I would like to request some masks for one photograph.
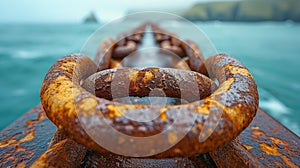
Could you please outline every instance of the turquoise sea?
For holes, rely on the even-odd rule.
[[[259,86],[260,102],[260,107],[266,111],[298,135],[300,135],[300,70],[300,24],[290,22],[276,23],[270,22],[250,23],[199,22],[195,24],[204,31],[219,52],[225,52],[239,59],[248,67],[253,74]],[[1,79],[0,86],[0,131],[27,111],[39,103],[39,91],[43,78],[50,67],[58,58],[71,53],[79,52],[88,38],[100,25],[92,24],[88,25],[78,24],[2,24],[0,26],[0,75]]]

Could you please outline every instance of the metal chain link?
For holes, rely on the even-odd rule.
[[[100,44],[96,55],[94,60],[98,65],[99,69],[104,69],[120,67],[123,66],[119,63],[121,63],[123,59],[134,52],[138,50],[138,44],[140,44],[144,35],[147,23],[145,23],[127,32],[123,32],[118,34],[116,40],[109,38],[103,40]],[[150,23],[151,31],[155,39],[156,44],[161,48],[161,52],[167,54],[174,54],[183,59],[177,63],[178,66],[174,65],[175,68],[184,69],[184,66],[180,66],[180,64],[185,64],[189,66],[191,71],[199,71],[201,66],[205,59],[204,58],[201,51],[195,42],[189,39],[183,40],[179,39],[178,35],[160,27],[154,23]]]

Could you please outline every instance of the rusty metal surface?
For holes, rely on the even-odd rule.
[[[230,143],[209,154],[211,156],[218,167],[300,167],[300,140],[298,136],[290,132],[290,131],[260,109],[250,126],[235,139]],[[56,128],[46,117],[40,106],[32,109],[1,132],[0,133],[0,167],[27,167],[32,164],[35,160],[45,152],[54,133]],[[197,157],[187,158],[180,158],[167,160],[155,159],[140,160],[136,159],[126,159],[119,157],[112,157],[109,155],[102,155],[89,151],[82,162],[81,167],[100,167],[104,165],[115,165],[115,167],[122,167],[137,165],[141,166],[150,165],[153,167],[166,166],[181,167],[178,165],[189,167],[214,167],[214,163],[208,159],[203,154],[202,159],[197,160]]]
[[[300,167],[300,141],[299,137],[271,117],[262,110],[258,110],[257,114],[252,122],[247,129],[242,132],[237,138],[227,145],[221,147],[215,151],[210,153],[216,164],[220,167],[287,167]]]
[[[58,129],[53,136],[50,143],[48,148],[38,159],[34,161],[30,168],[50,167],[54,167],[54,168],[58,167],[69,168],[80,167],[80,165],[82,161],[86,154],[87,149],[83,146],[68,138],[64,132],[62,130]]]
[[[208,97],[212,92],[216,90],[217,86],[212,80],[205,76],[195,72],[191,71],[185,71],[176,69],[172,69],[173,74],[169,73],[170,69],[166,68],[147,68],[143,69],[135,68],[121,68],[117,69],[110,69],[101,71],[92,75],[85,80],[82,85],[85,89],[92,93],[95,93],[96,97],[104,98],[108,100],[112,100],[114,94],[114,98],[118,97],[135,96],[143,97],[148,96],[153,89],[158,88],[162,90],[164,95],[163,96],[181,98],[191,102]],[[124,91],[123,89],[117,90],[113,88],[125,88],[128,86],[128,90]],[[131,74],[135,74],[135,79],[133,82],[132,79]],[[114,80],[115,81],[122,81],[122,83],[115,84]],[[151,96],[155,96],[155,94],[153,91]],[[174,75],[174,73],[179,73],[180,75]],[[182,80],[179,86],[179,81]],[[161,96],[163,95],[156,95],[157,96]],[[200,94],[195,94],[195,92]],[[185,93],[184,95],[181,93]]]
[[[54,167],[72,168],[76,167],[80,167],[81,162],[85,156],[86,152],[86,148],[79,144],[68,138],[61,141],[60,141],[52,146],[33,163],[30,167],[30,168],[51,167],[56,168]]]
[[[188,95],[197,95],[197,101],[181,105],[171,105],[160,108],[152,105],[137,105],[123,104],[110,101],[111,94],[107,92],[109,88],[108,81],[94,91],[88,92],[80,83],[90,76],[93,80],[97,68],[101,72],[107,68],[110,57],[105,54],[111,49],[110,45],[101,45],[111,43],[104,40],[99,46],[104,52],[97,53],[94,61],[82,54],[72,54],[57,60],[49,70],[41,87],[41,103],[49,119],[58,127],[64,130],[69,137],[79,143],[100,153],[115,153],[128,156],[139,157],[167,158],[172,157],[187,157],[212,151],[234,139],[249,125],[256,113],[258,106],[258,96],[256,83],[248,70],[241,62],[226,54],[218,54],[210,57],[203,62],[200,52],[195,43],[191,48],[194,54],[188,56],[193,57],[200,63],[205,65],[207,71],[197,71],[213,79],[216,78],[220,85],[208,98],[198,97],[204,92],[194,93],[198,89],[189,88],[193,93]],[[128,95],[133,96],[145,96],[155,88],[168,88],[163,90],[166,93],[182,92],[182,86],[177,87],[175,81],[190,81],[186,76],[185,71],[176,71],[172,69],[154,68],[143,73],[131,68],[126,74],[122,74],[119,83],[116,87],[123,88],[122,82],[127,79],[131,83],[129,91],[135,91],[140,94],[146,89],[145,95]],[[127,118],[125,114],[134,112],[136,119],[142,112],[148,119],[155,113],[161,115],[154,120],[145,122],[138,122]],[[158,139],[150,142],[142,141],[125,137],[123,134],[135,137],[147,137],[159,133]],[[153,25],[154,36],[156,28],[159,34],[173,35],[166,30]],[[161,152],[162,146],[169,146],[173,146]],[[146,83],[147,87],[142,87],[140,78]],[[112,126],[124,134],[110,130]],[[104,93],[108,93],[108,97],[98,97]],[[176,120],[176,128],[169,126]],[[166,46],[171,46],[172,41],[166,41]],[[113,73],[109,73],[107,79],[113,78]],[[177,110],[180,110],[180,119],[178,119]],[[195,65],[194,70],[202,66]],[[99,77],[100,81],[107,81],[104,79]],[[186,134],[182,134],[186,130],[190,131]],[[103,142],[100,146],[97,141]],[[203,90],[212,91],[209,88]],[[112,123],[108,127],[107,122]],[[131,49],[127,54],[132,52]]]
[[[125,168],[135,167],[144,168],[180,168],[184,167],[189,168],[207,168],[205,167],[211,168],[215,167],[215,165],[210,159],[209,155],[207,154],[186,158],[178,158],[156,159],[148,159],[132,158],[128,158],[120,156],[110,155],[111,154],[106,155],[102,155],[98,153],[92,152],[94,151],[89,151],[82,165],[80,166],[83,168],[96,167]]]
[[[244,129],[248,126],[256,112],[258,104],[258,96],[256,84],[252,76],[246,68],[237,60],[225,54],[220,54],[210,57],[205,61],[212,76],[217,78],[220,84],[217,90],[208,97],[188,104],[180,105],[172,105],[161,108],[157,108],[151,105],[134,105],[117,103],[98,97],[84,89],[80,84],[81,81],[95,72],[96,66],[94,62],[88,57],[80,54],[73,54],[58,60],[50,69],[47,74],[41,88],[41,102],[46,113],[50,120],[58,127],[63,129],[70,138],[85,146],[101,153],[111,153],[112,151],[121,155],[128,155],[136,157],[153,157],[158,158],[181,157],[187,157],[212,151],[234,139]],[[151,114],[146,111],[157,112],[160,116],[146,123],[133,121],[128,119],[122,110],[142,113],[149,118]],[[119,134],[110,130],[111,127],[105,123],[109,121],[113,127],[122,129],[122,133],[136,137],[144,137],[161,132],[159,139],[150,142],[127,139],[123,134]],[[87,132],[92,133],[97,132],[101,142],[109,146],[110,150],[108,150],[91,139]],[[156,71],[169,73],[173,76],[179,76],[185,82],[187,78],[173,70],[166,70],[162,68],[157,68]],[[132,71],[128,77],[135,87],[139,87],[137,81],[138,77],[136,71]],[[152,72],[144,75],[148,81],[152,80],[155,75]],[[168,146],[172,144],[172,147],[160,153],[162,146]],[[176,120],[176,127],[169,127],[171,122]],[[187,128],[191,128],[188,133],[182,136],[182,134]],[[207,131],[211,125],[216,125],[212,131]],[[177,110],[180,110],[181,117],[178,121]],[[140,129],[129,129],[123,125],[131,126],[129,128],[142,128]],[[199,141],[199,136],[203,137],[203,141]],[[169,128],[166,131],[162,132],[165,128]],[[83,128],[87,126],[88,130]]]
[[[55,125],[50,122],[47,118],[40,105],[28,112],[20,118],[3,130],[0,134],[0,167],[26,167],[32,164],[47,148],[52,136],[56,129]]]
[[[46,116],[41,106],[37,106],[25,114],[1,132],[0,133],[1,137],[0,148],[0,167],[30,167],[28,166],[38,167],[42,165],[39,163],[47,163],[48,166],[56,166],[58,165],[66,167],[63,162],[57,162],[61,158],[65,158],[62,156],[52,157],[57,159],[44,162],[45,155],[51,154],[63,153],[61,154],[77,157],[77,154],[73,151],[67,150],[70,146],[74,147],[74,141],[70,141],[63,136],[62,141],[52,138],[55,134],[56,128]],[[92,151],[89,151],[85,156],[84,160],[82,160],[82,155],[78,156],[77,162],[81,163],[81,167],[108,167],[106,166],[115,167],[131,167],[133,166],[148,167],[214,167],[214,164],[208,154],[187,158],[161,159],[147,159],[125,158],[120,156],[104,155],[99,154]],[[56,151],[52,151],[52,148],[59,149]],[[51,138],[53,143],[51,146]],[[56,136],[61,138],[61,135]],[[48,145],[50,147],[47,151]]]

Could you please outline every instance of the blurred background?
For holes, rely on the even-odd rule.
[[[1,79],[0,86],[0,131],[27,111],[39,104],[39,90],[44,77],[49,68],[58,58],[73,53],[80,52],[90,35],[103,25],[115,19],[138,12],[149,11],[157,11],[173,13],[187,19],[204,32],[218,51],[227,53],[241,60],[252,72],[259,86],[260,102],[260,107],[298,135],[300,135],[300,85],[299,69],[300,65],[300,0],[248,0],[222,1],[188,0],[183,1],[177,0],[170,0],[160,1],[156,0],[148,1],[133,0],[123,1],[111,0],[106,2],[91,0],[65,1],[54,0],[50,1],[26,0],[1,0],[0,5],[0,75]],[[181,23],[171,18],[164,18],[173,22],[172,27],[178,26],[179,34],[185,30]]]

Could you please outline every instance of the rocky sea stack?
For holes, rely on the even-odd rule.
[[[98,18],[97,20],[96,16],[94,12],[91,12],[84,20],[83,22],[86,23],[98,23]]]

